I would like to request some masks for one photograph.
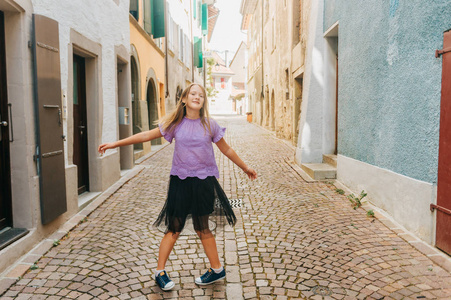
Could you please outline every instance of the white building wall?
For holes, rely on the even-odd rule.
[[[103,120],[102,141],[107,142],[114,141],[117,137],[117,121],[116,88],[117,84],[116,79],[116,63],[115,46],[123,45],[130,52],[130,42],[129,17],[128,13],[129,9],[129,1],[98,0],[94,1],[85,0],[79,1],[64,0],[60,1],[50,0],[32,0],[34,13],[46,16],[55,20],[59,23],[60,58],[61,70],[61,86],[63,94],[67,96],[69,77],[68,73],[70,61],[68,45],[71,43],[70,38],[71,29],[81,33],[84,37],[101,45],[102,51],[102,61],[101,70],[103,102]],[[66,136],[67,134],[67,123],[64,128]],[[67,163],[67,147],[65,150]]]
[[[73,80],[72,67],[73,41],[87,41],[86,46],[91,49],[97,49],[96,53],[88,53],[93,56],[95,78],[86,78],[95,89],[94,95],[96,115],[93,139],[88,141],[89,152],[90,182],[92,189],[97,192],[103,191],[120,178],[120,166],[118,150],[111,150],[101,158],[97,155],[96,150],[99,144],[116,140],[119,134],[118,115],[117,70],[118,56],[127,67],[130,54],[129,47],[129,1],[109,0],[57,0],[10,0],[0,3],[1,9],[5,11],[5,38],[7,67],[8,101],[13,104],[12,119],[14,126],[14,142],[10,143],[11,177],[11,186],[13,214],[13,227],[26,228],[30,231],[27,235],[0,251],[0,273],[13,262],[43,239],[48,237],[70,218],[79,211],[79,198],[77,192],[77,176],[76,167],[72,162],[73,141],[72,92]],[[35,131],[36,130],[33,93],[33,71],[32,54],[27,43],[32,40],[32,14],[39,14],[57,21],[59,25],[59,46],[63,111],[63,128],[66,139],[64,143],[66,171],[67,212],[45,225],[42,224],[40,214],[39,179],[33,157],[36,148]],[[121,76],[130,84],[129,71],[125,68]],[[126,83],[121,93],[130,95]],[[122,105],[127,100],[127,96],[121,96]],[[88,106],[88,118],[92,107]],[[83,49],[82,42],[78,44]]]

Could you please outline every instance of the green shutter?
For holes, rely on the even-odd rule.
[[[144,30],[150,35],[152,31],[152,27],[151,10],[151,1],[153,0],[144,0],[143,3],[143,14]]]
[[[164,1],[166,0],[152,0],[152,33],[154,38],[158,38],[166,36],[165,35],[165,8]]]
[[[194,37],[193,52],[193,60],[194,58],[193,64],[196,66],[200,65],[199,64],[199,58],[198,51],[199,53],[198,46],[198,42],[199,38],[198,37]]]
[[[202,2],[201,1],[197,2],[198,4],[197,11],[198,9],[198,26],[201,26],[202,18]]]
[[[202,68],[204,64],[203,56],[202,51],[202,39],[195,36],[194,39],[194,52],[193,50],[194,56],[194,65],[199,68]]]
[[[199,58],[199,63],[198,68],[203,68],[203,55],[202,51],[199,51],[199,56],[198,54]]]
[[[194,37],[194,65],[198,67],[198,68],[202,68],[203,66],[203,62],[202,43],[202,39],[197,37]]]
[[[208,8],[207,4],[202,4],[202,33],[203,35],[207,35],[208,33]]]
[[[197,16],[197,5],[196,0],[193,0],[193,16],[195,20]]]

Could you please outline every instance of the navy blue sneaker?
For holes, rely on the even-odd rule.
[[[169,277],[166,272],[167,271],[163,271],[159,273],[155,278],[157,284],[163,291],[167,291],[172,289],[175,285],[174,283]]]
[[[210,267],[209,270],[204,274],[202,276],[195,279],[195,283],[199,285],[207,285],[213,283],[217,281],[225,278],[226,274],[226,272],[224,268],[220,273],[215,273]]]

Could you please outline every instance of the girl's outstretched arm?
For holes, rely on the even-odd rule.
[[[98,148],[98,152],[102,154],[108,149],[112,149],[117,147],[130,145],[133,144],[145,142],[158,138],[162,137],[162,135],[158,127],[151,130],[142,132],[136,134],[121,140],[115,142],[102,144]]]
[[[225,138],[221,138],[216,144],[220,151],[234,163],[244,171],[248,176],[251,180],[257,179],[257,175],[256,171],[246,165],[239,157],[233,149],[228,145],[224,139]]]

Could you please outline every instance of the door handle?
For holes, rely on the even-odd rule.
[[[87,128],[84,126],[78,126],[78,128],[83,129]]]
[[[8,122],[4,121],[2,121],[1,123],[0,121],[0,125],[6,127],[8,126]]]

